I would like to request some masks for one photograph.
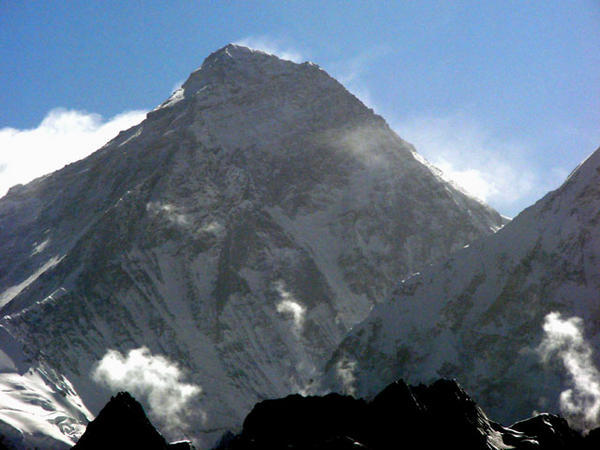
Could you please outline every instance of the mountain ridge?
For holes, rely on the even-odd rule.
[[[503,421],[510,421],[535,409],[559,411],[561,393],[573,388],[581,395],[596,395],[574,381],[569,371],[561,367],[560,358],[548,365],[541,356],[542,343],[548,336],[543,326],[551,313],[559,313],[571,324],[582,323],[577,344],[590,349],[590,360],[583,361],[587,371],[600,362],[592,349],[597,347],[600,338],[597,325],[600,282],[597,256],[600,252],[598,189],[600,172],[600,149],[596,151],[574,170],[562,186],[528,208],[496,234],[476,242],[457,252],[444,262],[424,270],[400,284],[387,302],[376,306],[368,318],[352,330],[329,363],[328,380],[337,386],[335,366],[348,359],[353,365],[357,392],[364,396],[376,392],[380,384],[402,375],[412,382],[429,380],[441,376],[456,377],[476,395],[484,408]],[[575,358],[583,358],[564,343],[563,351]],[[577,413],[568,418],[578,423]]]
[[[585,435],[571,429],[564,418],[543,412],[505,427],[490,418],[455,380],[440,379],[429,385],[408,385],[401,379],[388,385],[370,401],[336,393],[330,393],[324,396],[304,396],[296,394],[282,398],[265,400],[256,404],[245,418],[240,433],[225,432],[214,450],[275,449],[285,448],[298,449],[316,448],[336,450],[358,448],[378,450],[400,447],[431,449],[445,448],[449,446],[471,450],[501,450],[505,449],[528,450],[561,450],[590,449],[597,445],[600,427]],[[90,423],[74,449],[110,448],[191,449],[190,442],[180,441],[169,445],[148,420],[140,404],[126,392],[121,392],[110,400],[95,420]]]

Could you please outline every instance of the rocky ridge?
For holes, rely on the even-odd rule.
[[[551,414],[540,414],[507,427],[490,420],[483,411],[455,381],[440,379],[429,385],[408,386],[402,381],[392,383],[370,401],[332,393],[323,397],[303,397],[296,395],[281,399],[264,401],[256,405],[246,419],[241,433],[235,436],[227,436],[216,449],[221,450],[278,449],[325,449],[330,450],[412,448],[435,450],[446,448],[459,448],[467,450],[573,450],[593,448],[598,442],[597,430],[585,436],[571,429],[565,419]]]
[[[154,427],[148,419],[142,406],[127,392],[120,392],[111,398],[95,419],[89,423],[84,433],[72,450],[130,449],[161,450],[193,450],[193,446],[185,441],[169,444],[165,439]]]
[[[226,433],[214,450],[287,449],[325,449],[330,450],[410,448],[430,449],[457,448],[468,450],[580,450],[596,448],[600,429],[594,430],[585,436],[571,429],[564,418],[546,413],[540,414],[507,427],[490,420],[483,411],[455,381],[440,379],[430,385],[408,386],[401,380],[390,384],[371,401],[333,393],[325,396],[311,396],[291,395],[284,398],[263,401],[255,405],[244,421],[243,428],[239,434]],[[120,393],[109,402],[91,424],[73,450],[103,448],[124,449],[139,448],[163,450],[189,449],[191,444],[183,442],[168,445],[147,419],[140,405],[128,393]]]

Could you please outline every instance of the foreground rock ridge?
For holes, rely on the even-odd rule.
[[[125,449],[164,450],[184,450],[193,448],[189,443],[181,442],[170,444],[164,438],[149,421],[142,406],[127,392],[120,392],[110,400],[93,421],[89,423],[85,432],[72,449],[77,450]]]
[[[454,380],[440,379],[430,385],[409,386],[401,380],[390,384],[371,401],[333,393],[323,396],[302,396],[297,394],[256,404],[244,421],[242,431],[236,435],[227,432],[223,435],[215,450],[286,449],[318,449],[329,450],[413,448],[437,450],[444,448],[458,448],[466,450],[578,450],[598,448],[600,429],[594,430],[585,436],[571,429],[565,419],[554,415],[543,413],[506,427],[490,420],[482,410]],[[182,442],[168,446],[166,442],[147,420],[140,405],[125,392],[112,399],[86,431],[74,449],[81,450],[96,448],[129,449],[135,448],[156,449],[189,449],[189,443]]]
[[[26,185],[12,188],[0,201],[0,326],[23,350],[24,370],[45,367],[67,380],[94,414],[111,391],[96,384],[90,376],[109,348],[124,353],[141,346],[178,364],[203,392],[190,408],[203,413],[187,419],[202,443],[211,442],[226,429],[236,428],[256,401],[297,392],[314,392],[322,365],[352,325],[366,317],[373,304],[389,296],[397,281],[501,227],[502,219],[495,211],[446,184],[388,125],[318,66],[310,63],[297,64],[233,44],[210,55],[179,89],[140,124],[122,133],[89,157]],[[68,416],[81,425],[86,411]]]
[[[584,400],[595,378],[593,366],[599,367],[600,327],[600,165],[600,148],[578,167],[561,186],[524,211],[495,235],[483,239],[457,252],[443,263],[427,268],[399,285],[388,302],[376,306],[367,319],[351,331],[328,364],[330,386],[340,388],[347,385],[361,396],[371,396],[393,379],[403,377],[410,382],[425,382],[441,377],[456,377],[478,400],[484,409],[501,421],[510,422],[537,410],[559,411],[561,393],[572,389],[573,403],[581,405],[567,417],[579,427],[586,428],[598,418],[586,417],[590,410]],[[548,353],[543,327],[549,318],[566,321],[573,328],[579,324],[579,336],[572,351],[579,362],[586,355],[582,366],[592,376],[577,388],[560,358],[561,353]],[[351,383],[345,382],[339,375],[339,367],[352,367]],[[568,342],[564,340],[560,349],[567,356]]]

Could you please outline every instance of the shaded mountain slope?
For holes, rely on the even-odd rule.
[[[455,377],[478,398],[480,404],[494,416],[506,422],[528,415],[532,410],[558,411],[560,393],[573,387],[571,378],[558,359],[550,359],[548,365],[542,362],[540,351],[544,335],[543,325],[550,312],[561,314],[564,321],[576,316],[584,321],[581,332],[592,350],[600,346],[600,152],[598,149],[570,175],[563,185],[523,212],[495,235],[483,239],[457,252],[444,262],[426,269],[402,282],[393,293],[389,301],[375,307],[368,318],[354,329],[343,342],[328,365],[328,379],[335,387],[344,384],[342,368],[352,369],[352,377],[346,376],[346,384],[362,395],[373,395],[387,382],[401,376],[412,382],[425,382],[442,376]],[[583,427],[589,426],[580,422],[580,413],[568,417]],[[592,352],[590,362],[598,365],[600,354]]]

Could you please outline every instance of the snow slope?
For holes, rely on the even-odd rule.
[[[93,417],[76,393],[68,380],[42,364],[32,364],[23,353],[19,345],[10,335],[4,327],[0,327],[0,398],[0,435],[17,448],[70,448],[84,431],[88,421]]]
[[[496,234],[482,239],[457,252],[446,261],[425,269],[400,283],[387,302],[376,306],[367,319],[351,331],[328,364],[328,379],[331,386],[346,386],[364,395],[372,395],[388,382],[402,376],[414,383],[443,377],[456,377],[482,406],[501,421],[507,422],[539,410],[559,411],[559,394],[572,386],[571,379],[558,359],[543,365],[538,349],[543,339],[544,318],[551,312],[558,312],[565,318],[578,317],[584,320],[584,337],[595,350],[600,345],[600,151],[596,151],[572,173],[563,185],[524,211]],[[596,366],[600,361],[597,350],[592,356]],[[586,380],[588,385],[594,381],[593,375]]]
[[[172,97],[153,111],[140,124],[124,132],[89,157],[24,186],[11,189],[0,203],[0,297],[7,301],[1,311],[0,323],[23,344],[27,352],[68,378],[91,410],[96,413],[111,393],[92,381],[91,372],[109,348],[123,353],[142,346],[179,364],[205,392],[190,409],[197,413],[188,419],[198,433],[195,442],[210,443],[225,429],[236,428],[254,403],[262,399],[313,390],[319,367],[353,324],[366,317],[373,304],[388,296],[396,280],[499,228],[503,220],[496,212],[445,183],[386,123],[313,63],[298,64],[240,46],[229,45],[209,56]]]

